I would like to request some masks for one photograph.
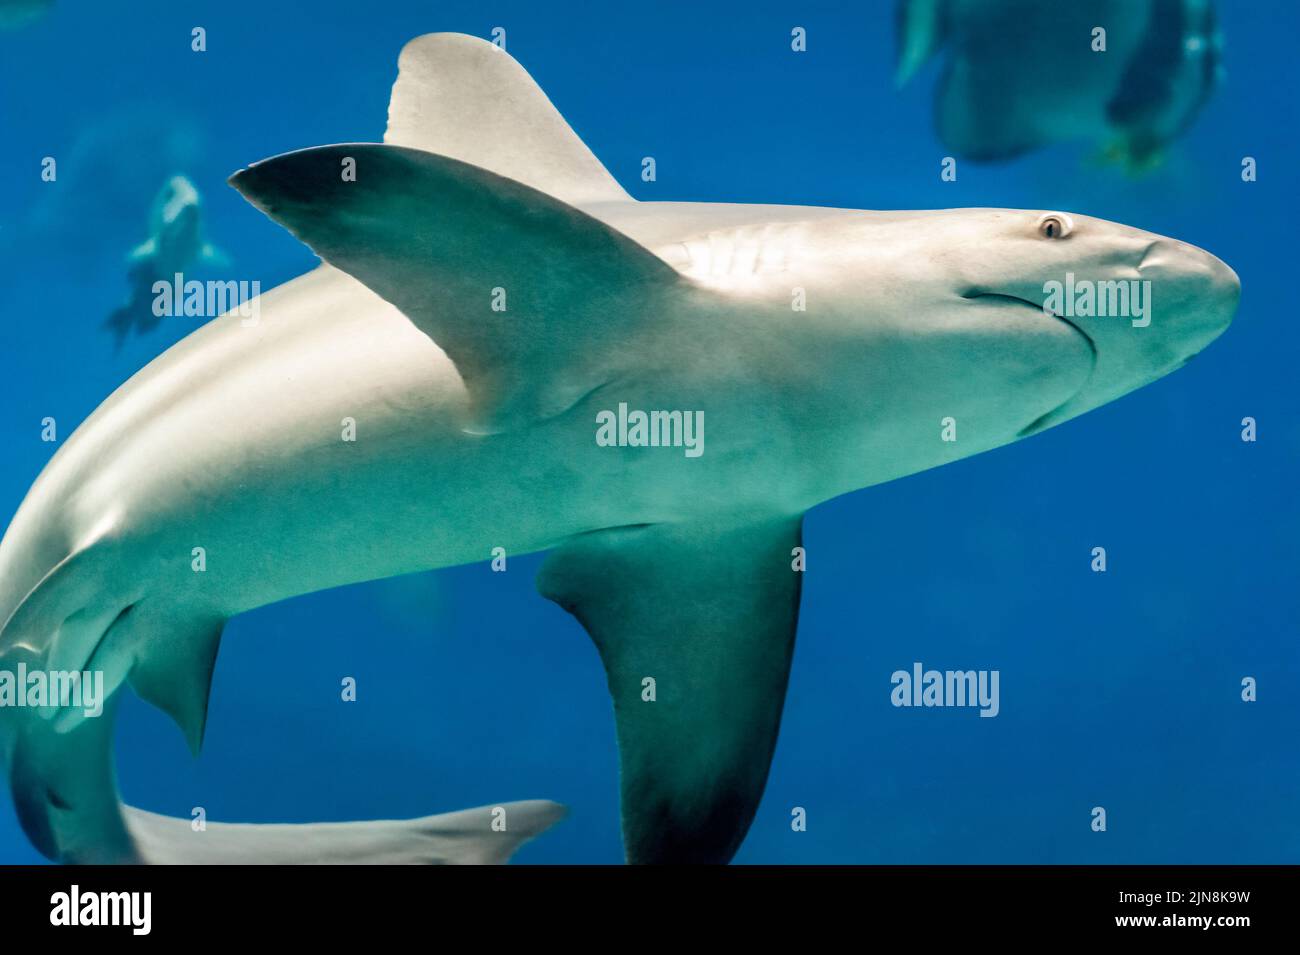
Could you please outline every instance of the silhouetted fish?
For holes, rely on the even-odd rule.
[[[960,157],[988,161],[1008,159],[1053,142],[1086,139],[1105,143],[1107,155],[1136,170],[1158,163],[1162,147],[1188,127],[1211,94],[1220,74],[1220,37],[1211,0],[1080,0],[1070,3],[1035,0],[901,0],[898,9],[899,55],[896,81],[903,86],[936,52],[947,51],[946,66],[936,94],[935,120],[941,140]],[[1097,50],[1096,28],[1104,29],[1105,50]]]

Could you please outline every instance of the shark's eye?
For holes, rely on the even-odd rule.
[[[1041,218],[1038,225],[1038,233],[1046,238],[1053,239],[1063,238],[1069,235],[1072,230],[1072,223],[1068,216],[1062,214],[1048,213]]]

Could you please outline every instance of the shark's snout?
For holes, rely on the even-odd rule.
[[[1097,258],[1093,269],[1081,262],[1079,274],[1067,273],[1065,280],[1053,283],[1046,308],[1071,322],[1094,344],[1096,361],[1091,375],[1084,387],[1069,401],[1035,423],[1030,434],[1072,418],[1156,380],[1183,366],[1229,327],[1240,297],[1240,282],[1235,272],[1219,258],[1193,245],[1166,237],[1138,234],[1138,242],[1125,242],[1122,253]]]
[[[1151,283],[1150,305],[1153,328],[1157,319],[1162,319],[1158,333],[1160,342],[1168,353],[1169,366],[1178,367],[1200,351],[1226,330],[1234,317],[1240,296],[1240,280],[1234,270],[1217,257],[1195,246],[1177,240],[1160,238],[1149,246],[1138,267],[1140,280]],[[1151,370],[1158,376],[1170,367],[1158,367]]]

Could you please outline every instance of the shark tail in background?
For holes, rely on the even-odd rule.
[[[112,332],[114,340],[114,354],[119,353],[132,327],[134,311],[131,305],[124,305],[115,309],[101,325],[102,329]]]
[[[118,353],[134,328],[139,328],[142,332],[151,330],[161,319],[153,314],[155,263],[152,254],[134,259],[129,269],[128,278],[130,293],[125,302],[113,310],[100,326],[106,330],[111,331],[114,337],[114,354]]]

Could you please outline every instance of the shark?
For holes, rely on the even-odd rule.
[[[429,34],[402,49],[383,142],[317,146],[259,161],[230,177],[240,194],[316,252],[320,266],[263,294],[256,323],[234,313],[212,320],[155,359],[110,396],[55,453],[21,504],[0,545],[0,667],[103,673],[104,717],[58,700],[30,711],[0,710],[0,733],[20,822],[43,853],[64,860],[188,860],[193,852],[253,862],[322,853],[362,861],[392,852],[393,841],[437,825],[352,823],[345,837],[311,827],[233,826],[191,840],[188,824],[121,805],[109,750],[112,711],[125,686],[170,715],[198,752],[223,622],[271,602],[345,584],[544,551],[536,588],[585,627],[605,668],[619,753],[621,828],[628,863],[727,863],[757,811],[776,744],[800,610],[803,515],[820,502],[1028,438],[1177,370],[1227,328],[1241,292],[1231,268],[1197,246],[1072,212],[983,208],[882,212],[788,205],[635,201],[598,161],[522,66],[498,45],[460,34]],[[1043,305],[1046,282],[1149,283],[1145,323]],[[547,803],[522,812],[521,831],[538,831],[556,812]]]
[[[201,199],[195,185],[184,175],[175,175],[168,178],[154,199],[150,215],[149,237],[130,252],[128,276],[131,291],[127,301],[112,312],[103,325],[114,333],[116,348],[120,348],[133,329],[141,335],[151,331],[161,322],[161,315],[153,308],[156,298],[155,283],[159,281],[171,283],[176,275],[192,264],[226,265],[228,259],[202,237]]]
[[[945,65],[935,94],[934,121],[942,142],[959,156],[978,161],[1006,161],[1053,143],[1089,139],[1101,145],[1101,158],[1118,163],[1133,174],[1149,171],[1160,163],[1168,143],[1188,130],[1223,79],[1222,41],[1212,0],[1082,0],[1070,3],[1042,3],[1035,0],[900,0],[897,10],[898,54],[896,81],[901,88],[932,58],[942,57]]]

